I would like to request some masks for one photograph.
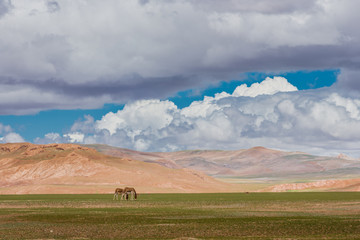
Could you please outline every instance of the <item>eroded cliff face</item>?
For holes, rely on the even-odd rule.
[[[97,193],[112,192],[114,187],[129,186],[137,187],[142,192],[223,192],[234,191],[234,187],[229,184],[221,182],[198,171],[187,169],[176,169],[170,168],[156,164],[148,163],[128,158],[111,157],[100,153],[93,149],[73,144],[60,144],[38,145],[27,143],[20,143],[16,144],[0,144],[0,193]]]

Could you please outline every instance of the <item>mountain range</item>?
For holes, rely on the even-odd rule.
[[[41,193],[111,193],[117,187],[132,186],[142,193],[159,192],[218,192],[261,191],[317,190],[326,191],[360,191],[360,160],[341,155],[336,157],[316,156],[300,152],[285,152],[261,147],[232,151],[210,150],[195,150],[160,153],[142,152],[105,145],[89,145],[59,144],[37,145],[29,143],[0,144],[0,194]]]
[[[129,158],[145,162],[153,163],[175,169],[187,168],[203,172],[211,176],[218,178],[231,177],[244,178],[301,179],[331,179],[359,177],[360,171],[360,159],[353,159],[343,154],[336,157],[316,156],[301,152],[285,152],[261,147],[232,151],[208,150],[197,150],[157,153],[140,152],[127,149],[113,147],[105,145],[86,145],[102,153],[116,157]]]

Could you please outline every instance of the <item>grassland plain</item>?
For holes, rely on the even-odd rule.
[[[290,192],[288,193],[258,193],[174,194],[140,194],[137,201],[113,201],[111,194],[71,195],[0,195],[0,239],[176,239],[186,239],[190,238],[207,239],[360,239],[360,192],[333,192],[329,193],[307,192]]]

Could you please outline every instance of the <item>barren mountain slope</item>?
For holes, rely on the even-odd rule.
[[[219,192],[234,191],[233,186],[216,180],[204,174],[193,170],[183,169],[175,169],[164,167],[160,165],[134,160],[129,157],[124,158],[114,157],[102,154],[93,149],[82,146],[70,144],[60,144],[38,145],[27,143],[22,143],[18,144],[0,144],[0,194],[19,193],[97,193],[112,192],[115,187],[133,186],[141,192]]]
[[[360,191],[360,160],[351,158],[341,154],[336,157],[330,157],[316,156],[300,152],[285,152],[268,149],[261,147],[256,147],[249,149],[233,151],[198,150],[161,153],[145,153],[102,145],[89,145],[106,154],[114,156],[124,156],[140,160],[146,162],[151,162],[171,168],[187,168],[202,171],[211,176],[224,179],[230,182],[238,183],[243,188],[249,187],[251,191],[255,190],[268,191],[287,191],[291,190],[310,191]]]
[[[268,192],[279,192],[303,190],[320,191],[360,191],[360,178],[356,179],[335,179],[315,181],[316,182],[298,183],[280,184],[273,186],[272,186],[261,191]]]
[[[360,172],[360,160],[356,159],[331,157],[314,156],[309,154],[298,152],[285,152],[268,149],[261,147],[255,147],[250,149],[234,151],[225,151],[203,150],[184,151],[164,153],[145,153],[102,145],[89,145],[89,147],[94,147],[99,151],[114,156],[123,156],[147,162],[153,162],[165,166],[173,168],[190,168],[196,170],[202,171],[209,175],[215,176],[236,177],[273,177],[285,179],[292,178],[302,179],[345,178],[358,177]]]

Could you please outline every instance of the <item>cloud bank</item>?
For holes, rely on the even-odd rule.
[[[84,120],[74,123],[70,132],[62,136],[58,134],[50,134],[41,139],[37,139],[37,143],[60,141],[80,143],[101,143],[144,151],[170,151],[192,149],[242,149],[260,145],[271,148],[292,151],[296,150],[323,155],[333,155],[341,153],[346,153],[355,156],[360,156],[358,149],[360,141],[360,99],[348,98],[337,93],[331,88],[299,91],[282,77],[268,78],[261,83],[254,84],[249,87],[243,85],[238,87],[232,94],[219,93],[212,97],[206,97],[201,101],[194,102],[188,107],[180,109],[171,101],[149,100],[143,100],[132,102],[117,112],[109,112],[99,120],[95,120],[90,116],[86,116]]]
[[[360,31],[355,23],[360,21],[360,16],[357,11],[360,7],[360,1],[344,0],[306,0],[301,2],[281,0],[260,0],[255,2],[247,0],[203,1],[182,0],[166,1],[127,1],[107,0],[101,1],[91,0],[85,1],[57,0],[0,0],[0,114],[30,114],[49,109],[85,109],[100,108],[106,103],[124,103],[141,99],[166,98],[182,90],[206,86],[214,82],[240,78],[238,74],[251,71],[278,72],[311,69],[342,69],[338,87],[347,89],[360,90],[358,78],[360,47]]]

